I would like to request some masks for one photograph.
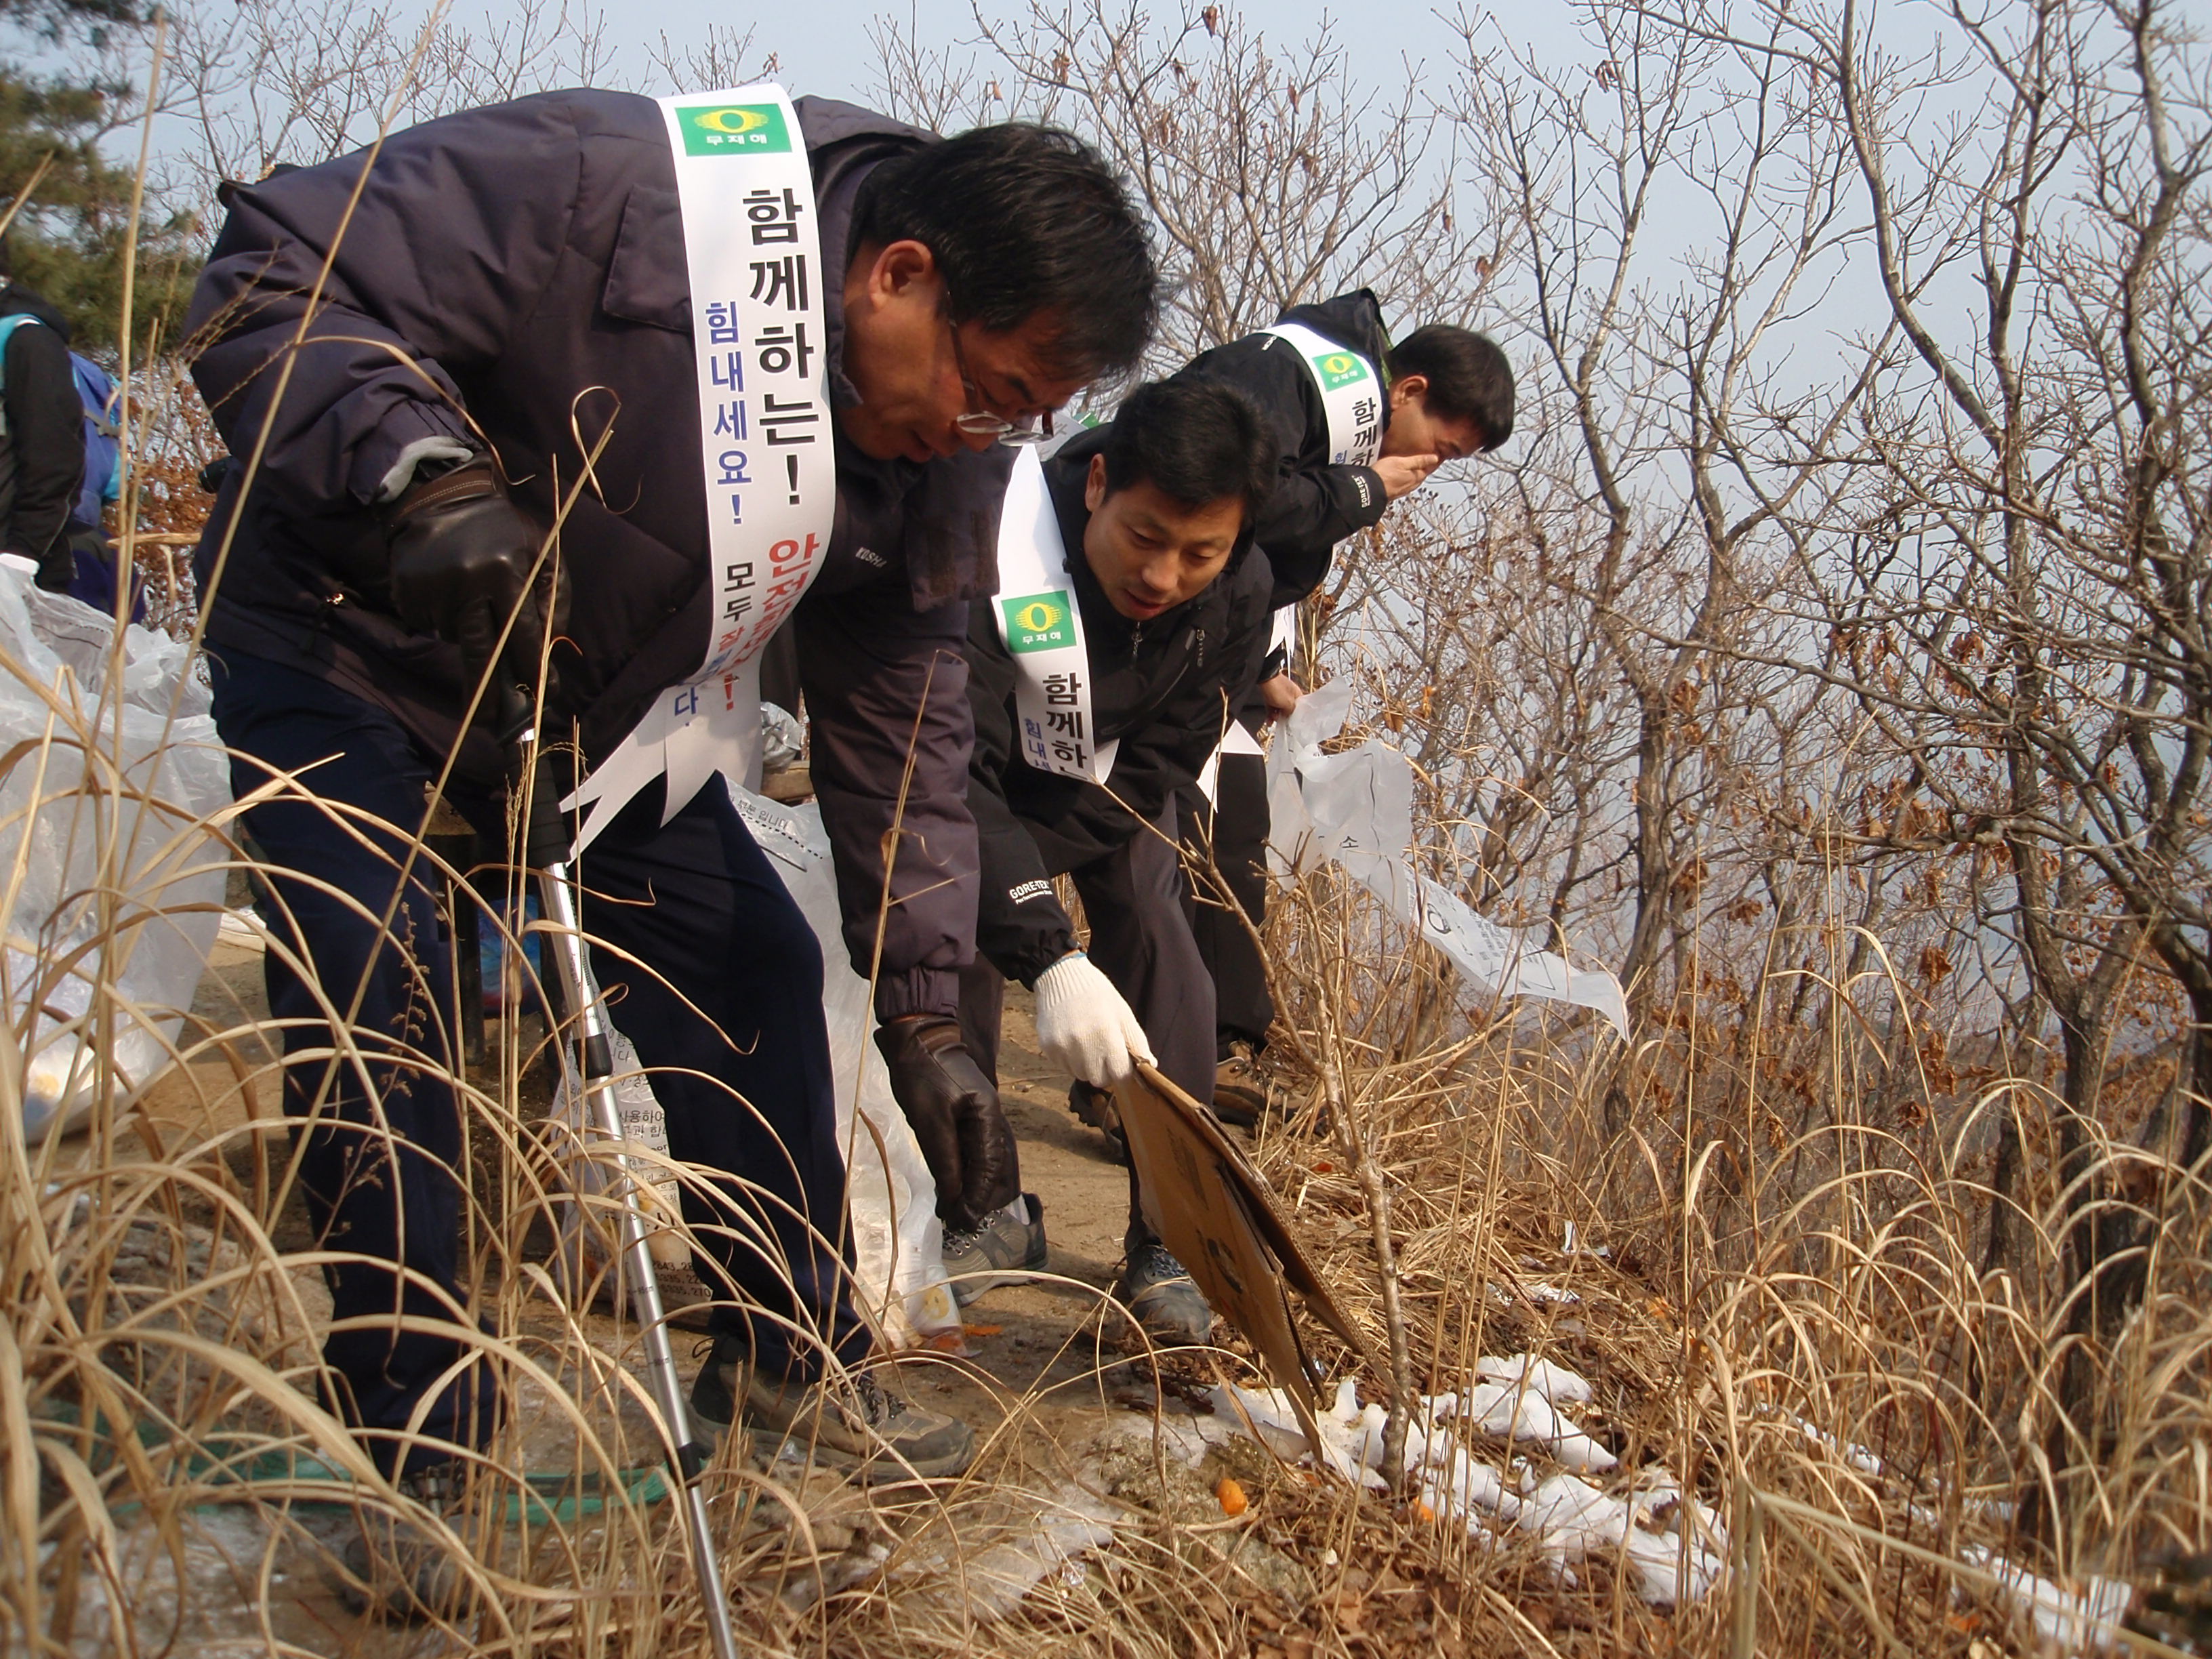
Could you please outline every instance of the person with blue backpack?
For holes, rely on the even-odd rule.
[[[0,234],[0,551],[35,567],[39,586],[54,592],[68,592],[76,574],[69,523],[83,485],[86,461],[84,414],[70,350],[68,325],[58,309],[13,281],[8,237]]]

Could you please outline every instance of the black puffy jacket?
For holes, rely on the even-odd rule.
[[[706,654],[711,599],[686,255],[665,124],[653,100],[619,92],[569,90],[464,112],[392,136],[354,202],[367,152],[228,191],[230,214],[194,295],[195,376],[226,441],[243,458],[267,437],[251,499],[237,500],[243,468],[232,469],[201,547],[204,584],[235,512],[237,528],[211,601],[209,642],[316,672],[391,710],[436,751],[460,743],[462,775],[495,783],[500,760],[484,729],[459,731],[465,696],[459,650],[400,624],[374,579],[383,546],[372,507],[401,452],[425,437],[494,445],[523,508],[550,524],[556,492],[579,476],[578,425],[589,442],[611,415],[614,432],[562,532],[571,621],[556,651],[562,702],[593,762],[614,748],[656,694],[696,673]],[[813,725],[812,772],[836,854],[850,954],[865,965],[875,943],[884,835],[894,824],[916,708],[924,711],[878,982],[883,1015],[957,1006],[957,969],[972,952],[975,842],[964,799],[969,726],[959,653],[969,596],[994,588],[996,519],[1012,458],[1003,447],[924,465],[866,457],[839,436],[836,522],[823,569],[793,619]],[[843,273],[855,198],[872,167],[932,140],[930,135],[849,105],[801,98],[796,109],[814,173],[824,270]],[[849,407],[859,395],[841,369],[842,282],[822,281],[831,401]],[[324,296],[277,406],[280,372],[318,283]]]
[[[1014,746],[1016,670],[988,605],[975,605],[966,647],[975,734],[968,798],[979,830],[981,871],[976,949],[1006,976],[1028,983],[1074,946],[1073,925],[1047,880],[1116,851],[1158,816],[1170,795],[1189,787],[1223,735],[1227,696],[1251,680],[1267,651],[1272,574],[1249,528],[1223,574],[1191,601],[1152,620],[1133,623],[1114,610],[1082,556],[1085,473],[1107,428],[1079,435],[1045,463],[1046,481],[1060,527],[1091,667],[1093,732],[1096,740],[1121,742],[1106,786],[1044,771],[1026,761]]]
[[[1380,477],[1370,467],[1331,465],[1328,428],[1321,393],[1297,351],[1279,337],[1261,331],[1206,352],[1181,369],[1176,376],[1218,380],[1245,392],[1262,412],[1280,459],[1276,487],[1256,526],[1256,538],[1275,573],[1274,608],[1292,605],[1315,591],[1326,579],[1334,544],[1380,521],[1389,503]],[[1377,301],[1364,289],[1322,302],[1290,308],[1278,320],[1302,324],[1367,358],[1383,379],[1389,343]]]
[[[40,562],[58,552],[65,570],[72,568],[62,537],[81,487],[85,459],[84,414],[70,361],[68,325],[59,312],[32,292],[9,283],[0,289],[0,316],[23,313],[39,320],[14,326],[4,349],[4,395],[0,401],[0,549]],[[66,574],[53,586],[66,586]]]

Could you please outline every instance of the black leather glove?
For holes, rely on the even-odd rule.
[[[1019,1191],[1018,1152],[995,1087],[965,1049],[957,1022],[947,1015],[905,1016],[878,1026],[874,1037],[887,1063],[893,1095],[908,1117],[938,1187],[938,1213],[947,1225],[964,1231],[980,1227],[991,1212],[1011,1204]]]
[[[543,539],[537,527],[509,501],[492,464],[480,459],[416,483],[387,509],[390,592],[394,610],[405,625],[459,645],[471,680],[480,680],[491,665],[501,632],[513,615],[502,679],[514,684],[495,687],[484,707],[498,720],[503,692],[535,684],[546,625],[545,608],[530,580]]]

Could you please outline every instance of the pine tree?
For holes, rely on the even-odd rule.
[[[74,344],[96,356],[113,354],[123,305],[124,257],[129,228],[134,173],[101,154],[100,139],[131,114],[135,90],[122,85],[35,71],[17,63],[0,63],[0,210],[45,160],[47,168],[15,216],[8,233],[15,279],[59,309],[71,325]],[[167,213],[149,201],[139,228],[132,334],[141,353],[151,339],[171,340],[189,294],[195,263],[189,250],[190,216]],[[143,27],[147,21],[134,0],[0,0],[0,17],[47,48],[100,45],[106,30]]]

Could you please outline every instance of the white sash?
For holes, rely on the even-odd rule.
[[[1328,430],[1330,465],[1370,465],[1379,453],[1387,393],[1374,362],[1303,324],[1284,321],[1264,331],[1294,347],[1322,397]],[[1197,784],[1210,804],[1215,800],[1219,760],[1225,755],[1264,753],[1242,724],[1232,720],[1223,740],[1202,767]],[[1285,650],[1286,672],[1296,646],[1296,605],[1276,610],[1272,619],[1272,646]]]
[[[684,807],[720,769],[757,781],[760,735],[757,656],[798,605],[822,565],[835,517],[836,476],[824,358],[823,288],[839,276],[823,269],[810,165],[799,122],[783,88],[763,82],[725,91],[662,99],[684,227],[698,392],[698,446],[706,485],[708,544],[713,604],[706,659],[688,681],[662,691],[632,731],[563,805],[592,807],[576,842],[580,852],[641,788],[665,775],[664,823]],[[629,418],[654,421],[659,410],[630,410]]]
[[[1376,363],[1304,325],[1284,321],[1265,331],[1294,346],[1321,394],[1327,416],[1331,465],[1369,465],[1376,459],[1383,430],[1386,393]]]
[[[1096,743],[1092,709],[1091,674],[1066,553],[1039,459],[1033,447],[1019,452],[1004,499],[997,552],[1000,594],[993,601],[1000,634],[1014,665],[1018,744],[1028,763],[1056,775],[1106,781],[1119,742]]]

